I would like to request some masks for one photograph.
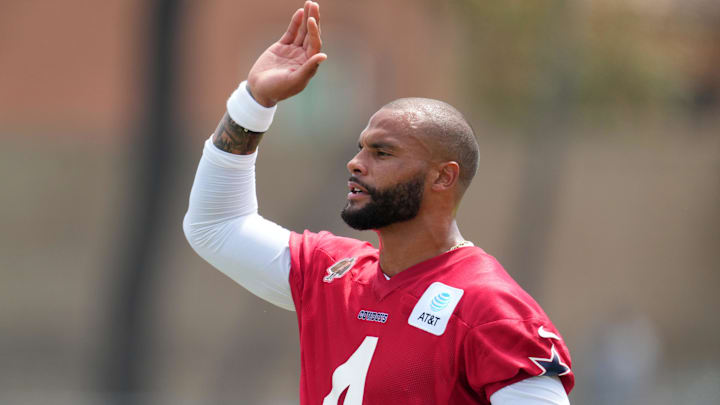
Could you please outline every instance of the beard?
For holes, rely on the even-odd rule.
[[[419,211],[423,196],[424,173],[420,173],[406,182],[380,190],[361,183],[353,177],[349,180],[357,183],[365,188],[370,199],[365,205],[359,208],[353,208],[349,200],[341,212],[341,217],[348,226],[357,230],[379,229],[397,223],[410,220],[416,217]]]

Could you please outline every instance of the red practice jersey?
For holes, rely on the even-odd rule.
[[[315,234],[307,231],[302,234],[293,233],[290,239],[291,267],[289,280],[298,318],[301,353],[301,372],[300,393],[302,405],[421,404],[489,404],[490,395],[505,386],[533,376],[558,375],[568,393],[574,385],[569,352],[560,335],[541,308],[505,271],[495,258],[476,247],[465,247],[450,251],[410,267],[388,280],[379,267],[379,251],[368,243],[323,232]]]

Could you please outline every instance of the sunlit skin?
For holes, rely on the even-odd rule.
[[[437,154],[438,147],[419,130],[412,112],[390,109],[381,109],[371,117],[368,125],[359,136],[359,152],[347,163],[347,170],[362,183],[378,189],[385,189],[399,183],[407,181],[420,173],[425,172],[424,194],[419,213],[415,218],[376,230],[380,240],[380,265],[385,274],[393,276],[413,265],[443,253],[463,240],[454,218],[461,194],[458,189],[459,166],[455,161],[443,161]],[[366,205],[371,197],[363,192],[347,194],[351,210]],[[364,189],[351,181],[347,187]]]
[[[255,99],[261,104],[267,107],[273,106],[278,102],[302,91],[316,72],[320,64],[327,59],[327,55],[319,51],[322,47],[319,4],[311,1],[306,1],[303,8],[296,11],[292,17],[287,30],[279,40],[268,48],[258,59],[253,66],[248,77],[248,84]]]

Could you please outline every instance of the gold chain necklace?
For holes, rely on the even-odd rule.
[[[474,244],[470,241],[464,240],[462,241],[448,249],[446,252],[449,252],[463,247],[474,246]]]

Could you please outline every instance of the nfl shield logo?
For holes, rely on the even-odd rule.
[[[350,258],[345,258],[340,260],[328,268],[327,271],[328,274],[323,278],[323,281],[328,283],[332,282],[335,278],[339,278],[343,276],[347,271],[351,269],[354,264],[356,260],[355,256]]]

